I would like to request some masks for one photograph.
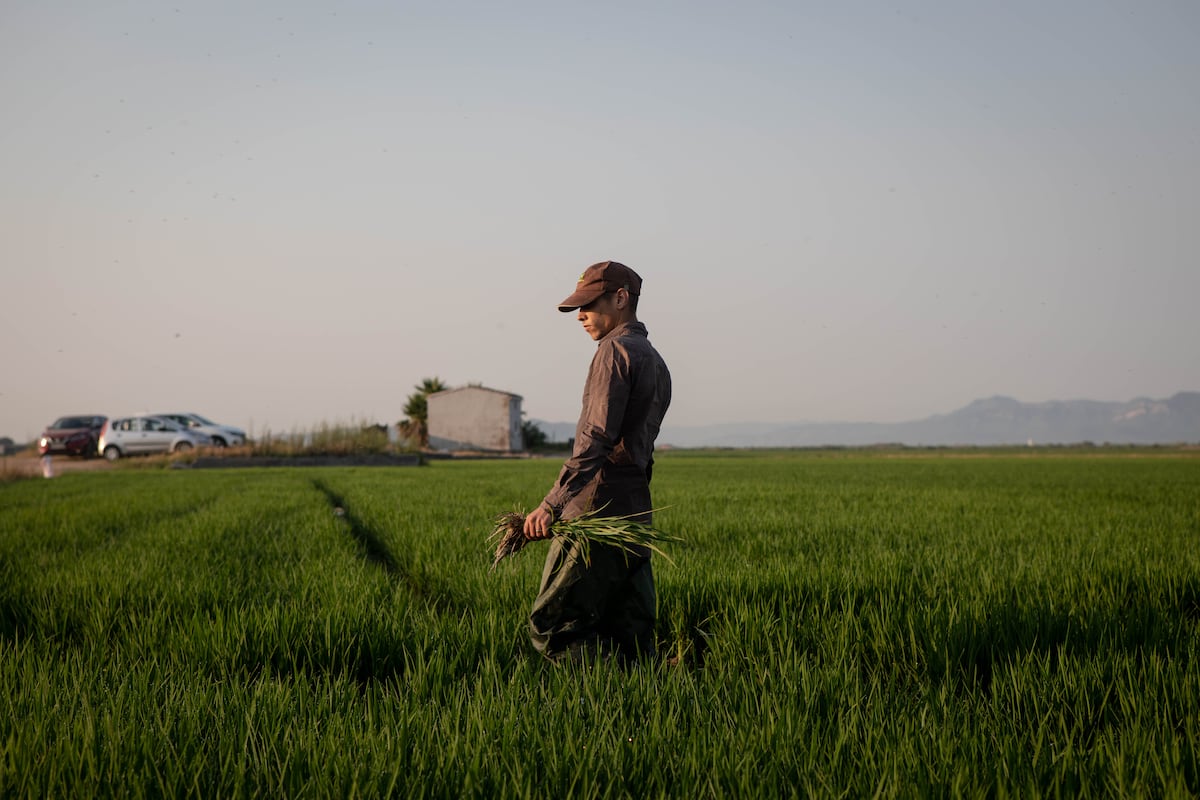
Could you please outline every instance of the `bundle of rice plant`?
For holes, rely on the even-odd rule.
[[[595,542],[613,546],[627,553],[634,553],[636,547],[645,547],[672,563],[672,559],[660,547],[661,543],[679,543],[684,540],[633,520],[634,515],[601,517],[598,510],[570,519],[559,519],[550,526],[551,536],[560,536],[577,543],[585,562],[590,564],[590,545]],[[497,542],[492,569],[502,560],[521,551],[529,541],[524,534],[525,513],[515,511],[502,514],[495,518],[495,527],[488,539]]]

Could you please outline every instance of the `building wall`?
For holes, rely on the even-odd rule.
[[[431,447],[440,450],[460,450],[465,449],[509,452],[522,450],[523,446],[521,434],[521,398],[517,395],[481,387],[467,387],[430,394],[427,398],[429,441]]]

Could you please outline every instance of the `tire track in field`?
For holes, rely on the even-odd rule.
[[[395,582],[401,584],[416,598],[426,601],[434,611],[461,614],[469,610],[468,604],[457,598],[447,589],[430,585],[428,579],[420,580],[408,566],[396,558],[380,535],[351,512],[343,497],[321,480],[312,480],[312,486],[323,494],[351,537],[358,543],[366,561],[379,567]]]

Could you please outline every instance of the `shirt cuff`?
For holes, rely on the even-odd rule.
[[[558,521],[561,517],[562,509],[553,505],[548,499],[544,499],[538,507],[548,511],[552,516],[554,521]]]

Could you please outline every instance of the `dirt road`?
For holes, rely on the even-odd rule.
[[[0,457],[0,481],[12,475],[23,476],[43,476],[42,458],[33,449],[15,454]],[[90,470],[110,469],[114,466],[102,458],[94,458],[86,459],[68,456],[52,456],[51,467],[55,476],[71,472]]]

